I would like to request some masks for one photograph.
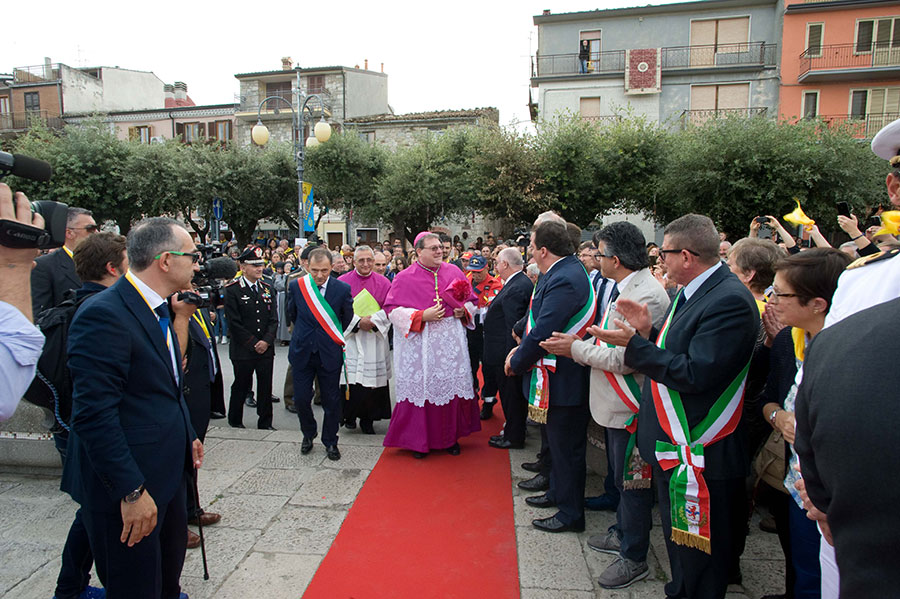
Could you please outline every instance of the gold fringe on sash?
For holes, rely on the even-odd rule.
[[[711,548],[710,539],[705,538],[686,531],[673,528],[671,537],[672,541],[680,545],[689,547],[711,554]]]
[[[541,424],[546,424],[547,420],[547,409],[529,405],[528,408],[528,416],[533,420]]]

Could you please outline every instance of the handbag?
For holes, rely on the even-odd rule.
[[[789,494],[784,485],[784,481],[786,473],[786,462],[785,441],[780,431],[773,430],[760,450],[754,462],[754,468],[757,475],[757,481],[761,480],[778,491]]]

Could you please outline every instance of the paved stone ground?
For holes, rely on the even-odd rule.
[[[327,460],[320,443],[306,456],[300,454],[299,421],[276,403],[275,432],[214,426],[224,421],[214,421],[206,442],[206,462],[200,474],[201,503],[224,516],[220,524],[204,529],[211,580],[204,581],[200,550],[189,550],[182,577],[183,588],[193,598],[242,599],[247,597],[300,598],[329,548],[357,494],[379,458],[387,423],[376,423],[376,435],[370,436],[342,429],[340,443],[343,458],[337,462]],[[615,519],[609,512],[588,512],[586,533],[553,535],[536,531],[529,522],[546,514],[525,504],[515,483],[530,476],[519,464],[532,460],[540,440],[534,431],[525,450],[510,452],[521,591],[523,599],[660,598],[669,572],[660,527],[652,529],[651,576],[626,590],[606,591],[598,586],[595,579],[614,558],[591,550],[585,545],[589,535],[604,531]],[[76,505],[58,489],[58,476],[0,471],[0,595],[18,599],[49,599],[52,595],[60,564],[59,557]],[[742,563],[745,586],[732,586],[727,597],[756,599],[765,594],[783,591],[783,559],[775,536],[760,532],[754,521]],[[286,368],[285,348],[279,348],[275,372],[277,394]],[[599,494],[603,479],[593,474],[588,478],[589,494]],[[245,413],[245,425],[253,423],[253,414]]]

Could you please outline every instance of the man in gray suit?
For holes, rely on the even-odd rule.
[[[69,207],[67,213],[66,236],[64,246],[51,253],[37,258],[35,266],[31,274],[32,304],[34,317],[38,316],[42,311],[55,306],[62,301],[65,293],[70,290],[81,288],[82,282],[75,272],[73,253],[79,243],[90,235],[98,231],[98,227],[90,211],[82,208]]]
[[[591,367],[590,406],[593,419],[607,430],[607,450],[612,468],[609,472],[620,496],[615,527],[608,532],[590,537],[588,543],[591,549],[619,556],[599,577],[601,587],[611,589],[624,588],[648,575],[647,557],[651,524],[652,492],[648,467],[635,448],[629,453],[629,442],[635,433],[644,377],[624,364],[625,348],[600,342],[592,337],[582,341],[573,335],[554,333],[554,337],[541,344],[548,352],[572,357],[577,363]],[[654,321],[660,324],[670,304],[666,292],[650,272],[644,237],[636,226],[627,222],[616,222],[605,227],[596,234],[601,276],[615,281],[606,312],[598,318],[598,324],[588,329],[589,333],[615,327],[614,320],[623,317],[615,310],[615,301],[621,297],[647,306]]]

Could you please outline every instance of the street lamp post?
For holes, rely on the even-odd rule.
[[[303,233],[305,217],[309,210],[303,199],[303,183],[305,146],[312,147],[329,140],[332,132],[331,127],[324,119],[325,106],[320,96],[313,94],[304,96],[302,91],[300,77],[300,68],[296,67],[297,83],[297,95],[298,111],[294,108],[293,104],[279,95],[266,97],[260,103],[258,109],[258,122],[251,130],[251,138],[257,144],[263,147],[268,141],[270,136],[268,128],[261,122],[261,109],[269,100],[279,100],[287,105],[292,111],[292,127],[294,154],[298,179],[298,217],[299,233]],[[309,102],[314,99],[318,102],[321,115],[320,121],[315,124],[312,136],[305,140],[301,140],[306,122],[306,111],[312,109],[308,107]]]

